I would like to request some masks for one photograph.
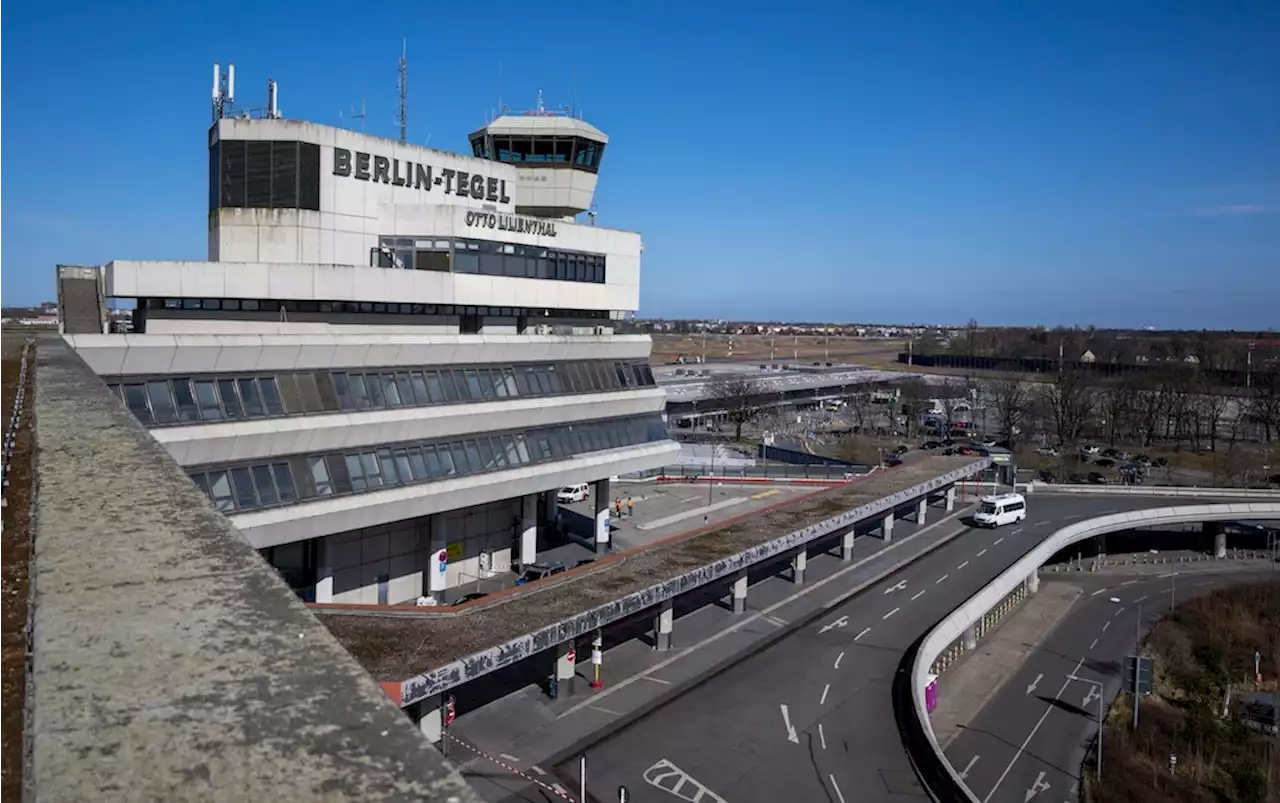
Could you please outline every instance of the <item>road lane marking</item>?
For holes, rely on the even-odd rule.
[[[1002,537],[997,539],[993,542],[993,546],[997,545],[1003,542],[1004,538]],[[1014,534],[1015,534],[1019,531],[1015,529]]]
[[[762,614],[761,618],[777,626],[781,627],[787,625],[787,621],[778,617],[766,614]]]
[[[760,500],[780,493],[780,489],[773,489],[765,491],[748,496],[750,500]]]
[[[1091,685],[1088,691],[1082,701],[1081,708],[1087,711],[1089,704],[1101,696],[1096,687]]]
[[[980,757],[979,755],[974,755],[959,774],[959,778],[962,780],[966,780],[969,773]]]
[[[855,642],[859,640],[868,633],[870,632],[871,628],[867,627],[862,630],[854,639]]]
[[[1147,599],[1147,595],[1142,596],[1135,599],[1135,602],[1139,602],[1143,601]]]
[[[1010,772],[1018,759],[1023,753],[1051,711],[1055,710],[1054,706],[1046,704],[1045,710],[1040,719],[1021,745],[1016,753],[981,803],[988,803]],[[1072,680],[1066,679],[1054,698],[1055,702],[1059,699]],[[1081,658],[1070,674],[1074,675],[1083,664],[1085,658]]]
[[[882,618],[882,620],[886,620],[895,614],[901,609],[896,608],[885,614]]]
[[[499,757],[513,763],[519,763],[519,759],[516,757],[509,754],[503,753],[499,753]]]
[[[1195,584],[1196,587],[1200,587],[1212,585],[1217,581],[1206,581],[1200,582]]]
[[[531,765],[530,768],[532,771],[539,775],[544,776],[546,775],[546,771],[540,767],[536,765]]]
[[[845,799],[836,781],[834,774],[829,774],[829,779],[836,794],[839,803],[845,803]]]
[[[981,557],[986,554],[988,550],[985,548],[983,549],[977,553],[977,557]]]
[[[1029,695],[1037,689],[1039,682],[1044,678],[1043,673],[1038,674],[1034,681],[1026,688],[1026,694]]]
[[[1161,574],[1157,576],[1158,579],[1162,579],[1174,576],[1175,573],[1170,572],[1168,573]]]
[[[1128,580],[1121,583],[1120,582],[1120,586],[1123,587],[1135,584],[1139,582],[1138,580]]]
[[[884,595],[887,595],[896,591],[902,590],[906,588],[907,583],[904,579],[896,584],[885,589]]]
[[[965,561],[957,567],[957,570],[961,570],[967,566],[968,564],[969,566],[969,561]]]
[[[623,713],[595,705],[591,705],[590,708],[605,714],[616,717],[621,717]]]
[[[822,723],[819,723],[818,728],[820,739],[821,747],[825,750],[827,746],[826,744],[825,735]]]
[[[1106,588],[1102,588],[1095,591],[1091,594],[1091,597],[1095,597],[1103,593],[1107,590]]]
[[[790,720],[788,706],[785,704],[780,704],[780,708],[787,734],[787,740],[799,745],[798,735]]]
[[[1123,612],[1123,608],[1118,608],[1113,612],[1112,617],[1113,618]]]
[[[925,590],[921,590],[915,594],[910,600],[914,601],[918,599],[925,594]]]
[[[696,780],[664,757],[641,775],[647,783],[691,803],[727,803],[724,799]],[[683,789],[687,783],[689,789]]]
[[[1098,638],[1095,638],[1092,642],[1089,648],[1091,650],[1095,648],[1098,642]]]
[[[848,616],[842,616],[821,627],[820,630],[820,634],[824,634],[833,629],[846,627],[848,623]]]
[[[833,668],[838,670],[845,653],[841,651],[835,660]]]
[[[935,585],[939,584],[949,578],[949,574],[944,574],[939,578],[935,581]]]
[[[1049,524],[1049,522],[1045,521],[1041,521],[1032,526],[1036,528]],[[1016,529],[1014,532],[1018,532]]]
[[[1110,622],[1110,620],[1109,620],[1103,624],[1102,631],[1104,632],[1108,629]]]
[[[824,705],[830,689],[830,684],[826,684],[822,693],[820,701],[820,705]]]
[[[649,675],[645,675],[642,679],[652,682],[664,685],[671,685],[671,681],[669,681]]]
[[[1036,780],[1026,792],[1024,796],[1024,803],[1029,803],[1039,792],[1046,791],[1050,788],[1050,784],[1044,781],[1045,775],[1045,771],[1040,771]]]

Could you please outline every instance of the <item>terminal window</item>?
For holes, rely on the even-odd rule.
[[[212,145],[210,151],[210,208],[235,208],[304,209],[318,211],[320,189],[319,168],[320,154],[318,145],[294,141],[267,141],[223,140]]]

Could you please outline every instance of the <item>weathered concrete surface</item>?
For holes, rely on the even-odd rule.
[[[476,797],[226,519],[217,513],[161,448],[60,339],[50,338],[39,346],[36,415],[38,498],[32,583],[35,587],[28,793],[36,801],[102,800],[225,801],[397,800],[474,801]]]
[[[401,611],[394,615],[370,615],[368,611],[326,610],[325,624],[379,681],[401,682],[401,705],[417,701],[642,611],[676,595],[729,576],[738,569],[831,534],[912,500],[920,485],[947,485],[987,464],[987,458],[935,456],[916,461],[795,502],[677,542],[633,552],[617,564],[568,581],[517,593],[500,605],[449,615]]]

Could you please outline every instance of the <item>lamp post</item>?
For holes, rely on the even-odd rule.
[[[1099,784],[1102,779],[1103,755],[1103,696],[1104,687],[1102,682],[1085,678],[1069,673],[1066,678],[1088,684],[1096,689],[1098,693],[1098,703],[1097,720],[1098,728],[1097,749],[1096,768]]]

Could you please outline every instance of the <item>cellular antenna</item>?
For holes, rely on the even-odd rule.
[[[406,145],[407,138],[407,38],[402,43],[402,54],[399,60],[399,77],[398,81],[399,113],[398,117],[399,131],[399,142]]]
[[[353,107],[350,113],[345,114],[340,110],[340,120],[345,121],[345,119],[360,119],[360,124],[361,132],[364,133],[365,129],[366,107],[367,93],[363,92],[358,114]]]

